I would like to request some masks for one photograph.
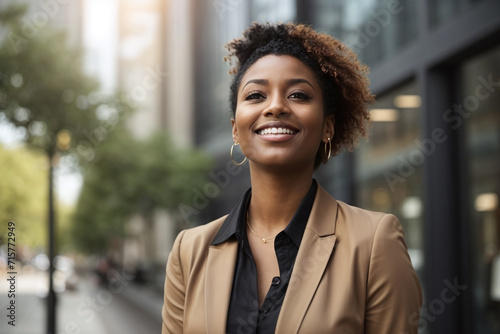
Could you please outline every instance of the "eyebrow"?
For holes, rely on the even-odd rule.
[[[307,80],[302,78],[292,78],[294,79],[289,79],[287,80],[287,84],[291,85],[301,83],[303,83],[308,84],[315,92],[315,89],[313,85]],[[265,79],[252,79],[248,81],[247,81],[243,87],[242,86],[242,91],[248,84],[253,83],[263,85],[268,85],[269,81]]]

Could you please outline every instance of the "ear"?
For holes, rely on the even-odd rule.
[[[233,140],[235,143],[240,141],[238,139],[238,134],[236,125],[235,120],[234,118],[231,118],[232,133]]]
[[[326,117],[324,121],[323,130],[322,140],[323,142],[327,142],[329,137],[331,139],[332,139],[334,135],[335,117],[334,115],[330,115]]]

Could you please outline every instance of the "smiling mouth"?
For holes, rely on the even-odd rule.
[[[288,128],[280,127],[271,127],[269,128],[262,129],[258,131],[257,130],[257,134],[262,135],[277,135],[286,134],[293,135],[299,132]]]

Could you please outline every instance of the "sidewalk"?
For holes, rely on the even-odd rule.
[[[57,334],[71,334],[75,333],[90,334],[138,334],[161,333],[161,309],[163,301],[162,296],[149,290],[143,286],[137,285],[129,281],[124,283],[122,290],[111,285],[97,286],[88,278],[80,280],[76,291],[67,291],[57,295]],[[0,320],[0,334],[46,334],[46,301],[43,297],[47,290],[47,273],[37,272],[28,275],[24,274],[18,276],[18,285],[16,289],[16,318],[15,327],[9,325],[7,316],[2,312]],[[7,294],[7,285],[2,282],[0,286],[0,307],[6,311],[9,301]],[[1,277],[2,281],[6,282],[6,277]]]
[[[48,283],[47,274],[43,272],[35,272],[28,274],[18,274],[15,298],[16,311],[15,326],[8,325],[9,320],[2,311],[0,321],[0,333],[13,334],[46,334],[46,301],[43,297],[46,295]],[[85,318],[84,307],[87,296],[86,291],[79,289],[75,291],[67,291],[57,295],[57,333],[79,333],[108,334],[105,330],[98,316],[93,319]],[[7,295],[8,290],[5,284],[0,284],[0,308],[5,311],[10,300]],[[2,281],[7,278],[2,277]]]
[[[145,286],[132,283],[122,291],[122,296],[130,302],[134,304],[148,314],[159,323],[163,322],[162,321],[161,312],[163,304],[163,295],[155,292]]]

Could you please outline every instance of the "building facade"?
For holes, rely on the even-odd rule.
[[[191,1],[193,21],[194,78],[192,100],[195,117],[194,143],[213,155],[219,162],[212,175],[225,172],[231,141],[228,93],[230,79],[222,59],[225,54],[223,44],[238,35],[253,21],[291,21],[311,24],[315,29],[332,35],[349,45],[371,69],[371,87],[377,101],[371,111],[373,124],[369,141],[362,141],[355,153],[342,153],[317,171],[316,177],[336,198],[364,208],[394,213],[399,217],[405,230],[409,252],[424,289],[424,305],[419,326],[422,333],[500,333],[500,211],[498,201],[500,190],[500,22],[500,0],[448,0],[444,1],[378,0],[341,1],[337,0],[237,1],[222,0],[218,1]],[[243,171],[238,175],[232,176],[228,184],[221,184],[221,191],[197,218],[200,224],[227,213],[249,183],[248,171]]]

